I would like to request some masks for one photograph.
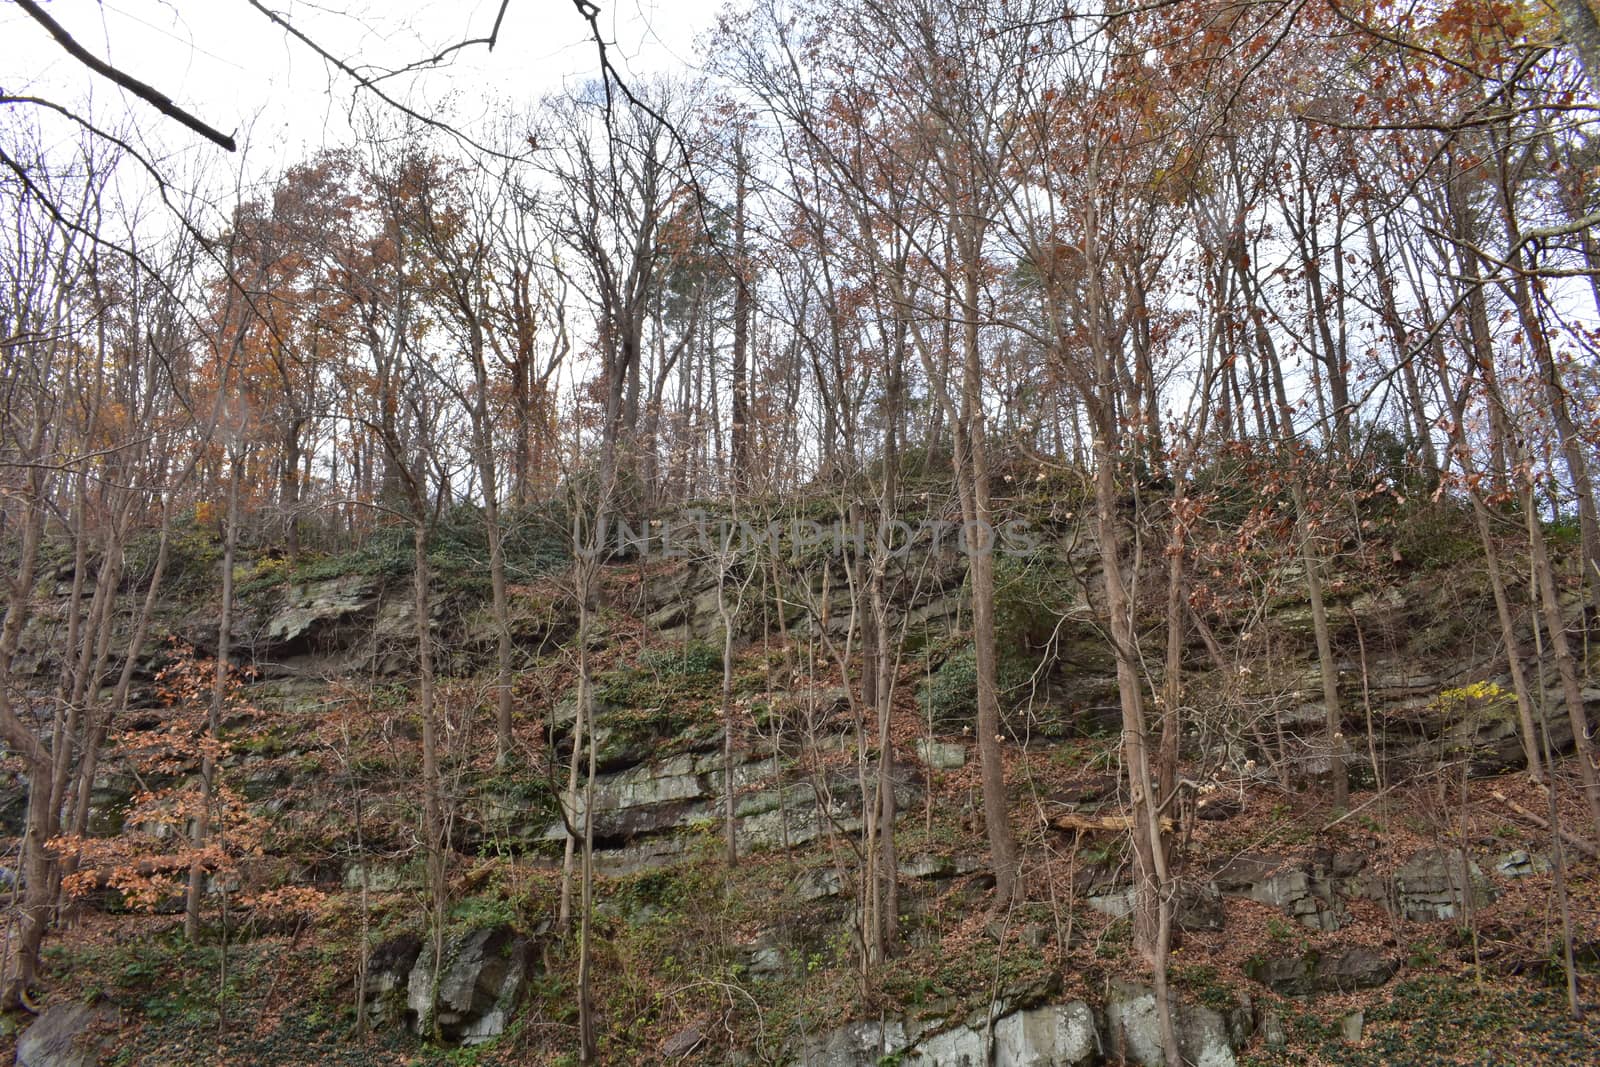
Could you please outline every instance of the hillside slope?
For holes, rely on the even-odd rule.
[[[900,941],[891,960],[873,960],[861,938],[863,811],[875,811],[878,752],[854,690],[860,675],[837,667],[849,620],[811,607],[846,584],[838,561],[723,579],[713,561],[636,555],[610,562],[588,660],[595,704],[593,987],[605,1062],[956,1064],[997,1063],[1163,1062],[1151,975],[1132,948],[1132,894],[1113,664],[1099,627],[1096,557],[1088,530],[1070,519],[1047,525],[1031,556],[1002,566],[1007,786],[1024,860],[1025,902],[995,910],[978,795],[963,566],[955,553],[910,553],[893,587],[904,636],[892,712]],[[578,933],[561,915],[577,616],[558,563],[514,589],[517,753],[497,765],[493,752],[492,621],[470,567],[441,577],[435,595],[449,896],[434,901],[417,827],[422,816],[410,578],[346,558],[291,567],[265,556],[246,565],[234,640],[246,678],[230,701],[219,780],[230,798],[200,945],[183,940],[167,868],[196,760],[183,746],[217,622],[203,581],[162,607],[167,639],[152,654],[93,798],[92,847],[76,910],[49,944],[48,994],[17,1048],[26,1063],[43,1036],[82,1028],[104,1063],[558,1063],[572,1058]],[[1331,813],[1321,796],[1320,691],[1307,614],[1286,563],[1252,586],[1210,576],[1184,658],[1186,705],[1173,855],[1177,936],[1169,968],[1182,1050],[1195,1063],[1584,1062],[1600,1058],[1600,1030],[1565,1015],[1560,878],[1580,968],[1600,957],[1600,864],[1581,833],[1558,847],[1547,820],[1582,829],[1583,800],[1563,771],[1554,801],[1527,779],[1485,583],[1470,559],[1435,557],[1458,515],[1429,510],[1414,541],[1352,549],[1331,589],[1354,788],[1348,810]],[[52,606],[42,603],[26,645],[37,685],[50,685]],[[1544,672],[1547,742],[1556,754],[1572,747],[1553,674]],[[742,592],[725,690],[721,609]],[[725,819],[731,803],[737,862],[726,863]]]

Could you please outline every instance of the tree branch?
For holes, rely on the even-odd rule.
[[[95,72],[133,93],[153,106],[159,111],[228,151],[237,151],[234,137],[223,133],[174,103],[169,97],[147,84],[136,79],[88,52],[58,23],[33,0],[16,0],[18,6],[49,32],[65,51]]]
[[[380,101],[404,115],[426,126],[449,134],[477,151],[503,159],[514,159],[515,157],[483,145],[453,126],[416,110],[380,88],[379,82],[397,71],[375,77],[363,73],[348,62],[337,57],[290,21],[288,17],[267,7],[261,0],[246,0],[249,4],[274,24],[309,48],[327,63],[356,82],[358,86],[374,94]],[[493,48],[509,0],[503,0],[492,35],[480,40]],[[433,59],[417,65],[421,66],[440,60],[455,50],[480,41],[467,41],[450,49],[446,49]]]

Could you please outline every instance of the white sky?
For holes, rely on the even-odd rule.
[[[307,156],[326,144],[348,143],[346,117],[358,90],[353,83],[242,0],[52,0],[44,8],[87,49],[159,90],[215,128],[233,133],[248,151],[247,168],[255,177]],[[467,128],[501,101],[523,105],[598,76],[597,49],[572,0],[511,0],[494,53],[480,45],[458,52],[446,68],[385,83],[388,92],[424,114],[447,115]],[[395,67],[414,62],[468,37],[488,36],[500,0],[268,0],[267,6],[282,13],[331,52],[354,64]],[[0,3],[0,89],[42,96],[72,107],[89,106],[98,122],[113,124],[129,113],[145,136],[176,149],[202,140],[86,68],[59,48],[45,30],[14,4]],[[618,69],[631,76],[695,68],[695,40],[713,25],[720,0],[601,0],[600,24]]]
[[[141,148],[177,186],[193,188],[220,224],[231,207],[236,179],[247,189],[270,183],[280,171],[327,146],[348,145],[353,139],[348,120],[356,103],[384,110],[375,98],[242,0],[45,0],[44,9],[87,50],[170,97],[176,104],[238,141],[240,152],[231,156],[84,66],[60,48],[46,30],[14,4],[0,0],[0,93],[41,96],[111,129],[131,128]],[[600,75],[600,64],[591,29],[571,0],[511,0],[493,53],[480,44],[456,53],[446,67],[383,82],[386,93],[421,114],[439,117],[468,132],[508,106],[524,112],[544,96],[575,90]],[[348,65],[391,69],[418,62],[461,40],[489,35],[500,0],[264,0],[267,5]],[[597,0],[611,63],[626,78],[695,71],[697,40],[712,28],[724,0]],[[0,123],[38,121],[48,150],[72,156],[81,132],[70,123],[26,105],[0,106]],[[121,168],[119,199],[159,232],[167,219],[159,209],[146,213],[151,190],[138,167]],[[566,388],[583,375],[582,361],[570,361],[561,374]]]

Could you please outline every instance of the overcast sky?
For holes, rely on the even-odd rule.
[[[248,170],[259,176],[329,145],[348,142],[346,117],[357,90],[349,77],[335,71],[242,0],[53,0],[44,6],[84,47],[158,89],[209,124],[248,143]],[[597,76],[598,56],[587,25],[570,0],[511,0],[494,53],[480,45],[461,51],[445,69],[385,83],[389,92],[423,113],[447,114],[467,126],[499,102],[526,103]],[[392,68],[414,62],[465,38],[489,35],[500,0],[266,0],[331,52],[355,64]],[[60,49],[43,28],[14,4],[0,2],[0,90],[36,94],[75,107],[89,106],[100,123],[131,113],[142,131],[177,149],[200,139],[88,70]],[[720,0],[601,0],[600,26],[613,46],[613,63],[633,76],[695,69],[695,39],[712,26]]]

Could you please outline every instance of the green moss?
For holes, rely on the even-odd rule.
[[[1169,969],[1169,978],[1182,995],[1222,1013],[1227,1013],[1237,1009],[1239,1002],[1238,998],[1222,979],[1216,968],[1206,964],[1175,964]]]
[[[1053,635],[1062,615],[1072,607],[1077,598],[1076,586],[1071,580],[1071,571],[1053,553],[1041,552],[1026,558],[1001,553],[995,560],[995,623],[997,647],[1002,657],[1037,658]]]
[[[259,601],[284,586],[289,580],[292,568],[287,559],[268,556],[249,564],[236,566],[234,574],[236,596],[245,601]]]
[[[1456,566],[1481,556],[1481,544],[1469,513],[1450,500],[1432,501],[1425,499],[1410,502],[1375,520],[1390,533],[1393,547],[1407,566],[1421,570],[1433,570]]]
[[[191,518],[175,523],[169,534],[168,561],[163,581],[171,596],[188,596],[217,587],[222,548],[215,529],[201,526]],[[126,575],[142,582],[153,569],[159,552],[159,533],[153,529],[134,536],[127,547],[124,566]],[[62,564],[71,559],[70,550],[63,544]]]
[[[640,667],[656,675],[674,678],[690,678],[715,673],[720,677],[722,669],[722,650],[706,642],[689,642],[677,647],[645,650],[640,656]]]
[[[938,722],[947,724],[968,721],[975,715],[977,706],[977,673],[975,652],[968,647],[951,654],[929,679],[919,686],[919,705]],[[1002,655],[998,668],[998,681],[1002,706],[1006,708],[1014,707],[1027,698],[1035,665],[1024,657]]]
[[[513,583],[526,582],[558,570],[569,561],[568,533],[561,510],[551,505],[537,505],[522,509],[505,509],[500,516],[502,547],[507,578]],[[490,576],[487,531],[480,508],[463,503],[447,510],[429,536],[427,552],[430,567],[436,578],[455,589],[484,593],[489,589]],[[322,557],[308,556],[284,574],[287,579],[299,582],[323,581],[353,575],[395,580],[412,574],[415,551],[411,526],[393,522],[370,531],[358,548],[343,554]]]

